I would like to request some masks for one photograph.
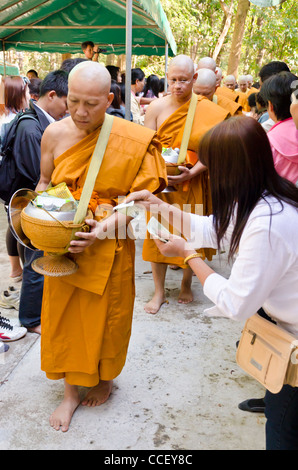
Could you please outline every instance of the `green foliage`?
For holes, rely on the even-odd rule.
[[[288,0],[276,7],[261,8],[251,4],[246,20],[244,37],[242,43],[239,73],[251,73],[256,75],[258,71],[263,64],[272,60],[281,60],[286,62],[295,74],[298,70],[297,62],[298,54],[297,23],[298,15],[298,0]],[[223,27],[225,16],[220,0],[174,0],[161,0],[162,4],[170,23],[178,48],[178,53],[183,53],[191,56],[196,63],[200,57],[211,56]],[[233,7],[233,21],[224,43],[217,62],[225,72],[229,56],[235,18],[238,2],[235,1]],[[225,0],[225,5],[230,8],[231,0]]]

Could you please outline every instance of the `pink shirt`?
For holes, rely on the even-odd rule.
[[[295,184],[298,182],[298,131],[292,118],[288,118],[288,119],[278,122],[270,129],[267,135],[271,145],[274,163],[276,171],[282,176]]]

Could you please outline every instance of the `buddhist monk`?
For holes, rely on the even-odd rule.
[[[227,75],[224,79],[224,86],[228,88],[233,91],[235,91],[235,90],[237,83],[236,79],[234,75]]]
[[[216,63],[214,59],[210,57],[202,57],[204,58],[200,59],[197,65],[197,71],[201,69],[209,69],[214,72],[217,78],[217,86],[216,93],[215,91],[216,96],[223,96],[237,102],[238,101],[238,97],[237,93],[234,92],[234,89],[228,90],[227,87],[223,87],[221,86],[222,76],[222,72],[220,68],[216,66]],[[235,80],[235,84],[236,86],[236,82]]]
[[[242,108],[239,104],[223,95],[217,95],[215,94],[217,87],[217,79],[215,74],[211,69],[201,69],[197,70],[197,78],[194,84],[193,89],[194,93],[205,96],[211,101],[225,109],[229,112],[231,116],[237,114],[242,114]]]
[[[249,90],[248,85],[248,80],[246,75],[241,75],[238,79],[239,90],[237,93],[239,97],[238,102],[242,107],[244,112],[249,112],[251,109],[248,103]]]
[[[223,80],[223,86],[219,86],[216,91],[216,95],[219,96],[219,95],[224,96],[236,102],[238,102],[239,97],[235,90],[237,83],[235,78],[234,75],[227,75]]]
[[[206,68],[202,68],[197,70],[196,74],[197,76],[196,80],[193,86],[193,92],[198,95],[202,95],[211,101],[212,101],[214,95],[217,87],[216,74],[211,70]]]
[[[215,73],[217,73],[217,68],[215,60],[212,58],[207,56],[200,59],[198,62],[196,71],[203,68],[207,68],[211,70]]]
[[[164,161],[160,153],[161,148],[154,131],[134,123],[114,117],[111,131],[100,169],[98,173],[89,206],[94,218],[88,219],[91,229],[90,233],[78,233],[79,240],[72,240],[69,250],[79,267],[75,273],[62,277],[45,276],[41,326],[41,368],[51,380],[64,379],[64,399],[51,416],[50,423],[53,428],[64,432],[68,430],[73,414],[80,403],[86,406],[96,406],[106,401],[111,393],[113,379],[120,374],[125,362],[130,337],[134,298],[134,242],[131,237],[119,236],[119,230],[113,232],[116,224],[125,228],[131,218],[112,210],[118,200],[136,189],[145,187],[157,192],[165,187],[167,178]],[[108,108],[114,97],[110,92],[111,78],[105,67],[94,61],[85,61],[74,67],[69,76],[69,91],[67,100],[70,116],[49,126],[44,135],[42,142],[41,175],[37,190],[44,190],[50,182],[54,186],[65,182],[75,198],[79,200],[86,176],[88,166]],[[78,391],[78,385],[91,388],[81,403]]]
[[[202,96],[198,96],[196,111],[188,144],[188,149],[186,162],[188,166],[179,166],[180,176],[168,176],[169,184],[175,187],[175,191],[170,193],[160,193],[159,197],[171,204],[177,204],[182,208],[188,207],[193,213],[199,206],[203,213],[207,213],[210,202],[208,188],[208,175],[205,168],[200,162],[197,155],[199,141],[203,134],[217,123],[225,119],[229,113]],[[157,137],[165,148],[180,148],[187,115],[191,98],[193,93],[193,86],[197,77],[192,60],[184,55],[177,55],[170,63],[167,76],[170,94],[158,100],[153,101],[147,108],[144,122],[145,126],[157,131]],[[179,303],[190,303],[193,299],[191,288],[192,274],[190,270],[184,266],[182,258],[174,258],[170,259],[162,256],[153,239],[146,238],[143,248],[143,260],[151,262],[155,290],[153,298],[146,304],[145,309],[148,313],[156,314],[165,300],[165,283],[167,264],[183,267],[183,276],[180,293],[178,299]],[[202,257],[212,259],[213,251],[202,251]]]
[[[222,69],[221,68],[217,66],[215,71],[216,77],[216,83],[217,87],[220,87],[221,85],[221,83],[223,79]]]
[[[259,92],[259,90],[253,86],[254,80],[253,81],[253,76],[250,74],[249,74],[245,77],[247,77],[248,87],[248,88],[250,95],[251,93],[255,93]]]

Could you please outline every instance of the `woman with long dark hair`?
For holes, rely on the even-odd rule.
[[[4,123],[12,120],[19,111],[24,110],[29,106],[30,95],[29,90],[29,86],[30,81],[27,77],[15,76],[8,76],[3,79],[4,91],[4,103],[5,105],[3,114],[0,117],[0,125]]]
[[[159,96],[159,83],[160,81],[157,75],[152,74],[147,77],[145,86],[144,90],[144,94],[143,96],[147,98],[158,98]]]
[[[230,118],[214,127],[202,138],[199,149],[199,159],[209,170],[213,215],[208,217],[187,213],[165,203],[147,191],[142,191],[131,194],[126,202],[135,201],[142,204],[149,211],[153,208],[172,224],[182,227],[182,237],[170,236],[168,242],[164,243],[157,239],[156,244],[164,256],[182,256],[201,282],[203,286],[204,293],[215,305],[206,312],[211,316],[227,317],[235,320],[244,321],[261,309],[277,324],[298,338],[298,188],[289,181],[281,177],[275,170],[269,141],[265,132],[260,124],[252,118],[243,116]],[[267,391],[265,396],[267,422],[266,427],[266,449],[298,450],[298,387],[285,385],[277,395]],[[220,248],[228,246],[228,259],[234,260],[229,279],[224,278],[212,270],[199,256],[196,250],[203,247]]]
[[[119,85],[116,81],[112,79],[111,81],[111,85],[110,92],[114,94],[114,97],[112,102],[110,106],[107,110],[107,113],[124,119],[125,117],[125,108],[122,104],[121,93],[121,89]]]

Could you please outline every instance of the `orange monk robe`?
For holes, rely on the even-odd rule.
[[[242,115],[242,108],[240,104],[230,99],[225,96],[220,94],[218,95],[215,94],[212,101],[216,104],[227,110],[230,114],[231,116],[236,115]]]
[[[238,94],[233,90],[232,90],[225,86],[220,86],[216,88],[215,95],[220,96],[224,96],[236,102],[238,101]]]
[[[97,241],[82,253],[73,256],[79,266],[76,273],[63,277],[45,277],[41,323],[42,327],[41,344],[41,367],[49,379],[65,378],[68,383],[88,387],[96,385],[100,379],[111,380],[120,373],[125,363],[130,336],[135,292],[134,277],[134,242],[131,238],[116,232],[116,236]],[[101,167],[96,180],[94,190],[104,202],[110,201],[110,210],[117,202],[118,197],[146,188],[152,192],[157,192],[166,186],[167,178],[164,161],[160,153],[161,147],[156,138],[154,131],[119,118],[114,118],[113,126]],[[83,187],[89,163],[100,130],[96,130],[54,160],[55,168],[51,178],[53,186],[65,181],[73,192]]]
[[[260,91],[255,88],[251,87],[253,88],[248,89],[245,93],[240,91],[238,92],[237,92],[239,97],[238,102],[242,107],[244,112],[248,112],[252,109],[251,108],[248,103],[248,96],[249,96],[254,93],[258,93]]]
[[[175,186],[177,191],[169,193],[161,193],[157,196],[170,204],[178,204],[180,208],[186,210],[184,205],[188,204],[188,210],[193,213],[197,212],[201,215],[205,215],[211,212],[211,201],[209,189],[208,172],[205,171],[190,180],[187,185],[181,184]],[[203,96],[198,95],[198,101],[190,138],[188,148],[192,157],[195,157],[193,164],[198,161],[198,152],[199,142],[202,136],[211,128],[228,117],[229,113]],[[186,119],[190,101],[188,101],[167,118],[160,127],[157,132],[157,136],[163,147],[170,148],[180,148]],[[182,258],[178,257],[166,257],[162,255],[157,248],[155,243],[147,233],[147,237],[144,241],[143,248],[143,260],[158,263],[172,264],[184,267]],[[215,251],[210,249],[201,250],[203,258],[207,257],[210,261]]]

